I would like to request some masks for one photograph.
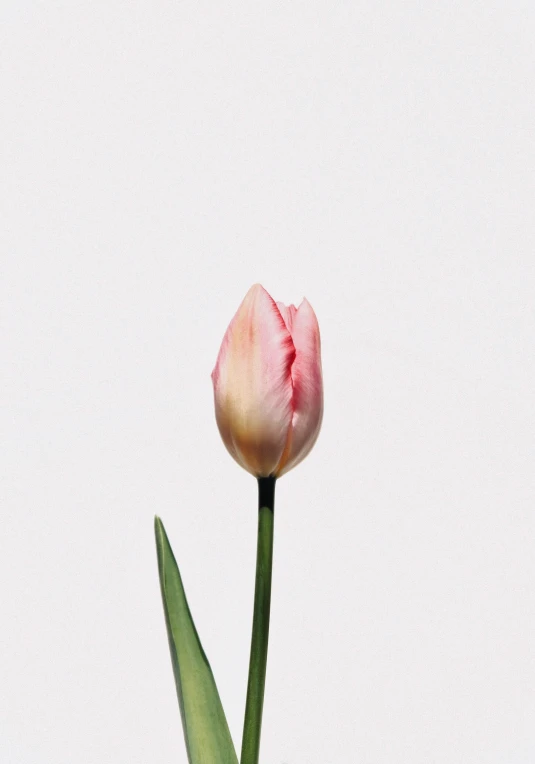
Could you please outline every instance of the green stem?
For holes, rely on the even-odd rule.
[[[272,572],[275,477],[259,478],[259,514],[254,609],[250,658],[241,758],[241,764],[258,764],[268,646]]]

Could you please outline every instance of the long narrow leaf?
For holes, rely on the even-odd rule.
[[[171,655],[188,756],[189,764],[239,764],[211,669],[200,642],[188,605],[179,570],[162,522],[157,516],[154,520],[160,582]]]

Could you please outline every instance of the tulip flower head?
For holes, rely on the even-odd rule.
[[[239,464],[256,477],[280,477],[302,461],[311,450],[318,436],[323,416],[323,391],[319,327],[314,311],[305,298],[298,307],[276,303],[261,285],[257,284],[250,289],[226,331],[212,376],[217,424],[226,448]]]

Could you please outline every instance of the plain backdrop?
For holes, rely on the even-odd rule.
[[[531,1],[385,2],[192,2],[188,0],[10,1],[0,11],[1,312],[0,761],[5,764],[185,764],[186,758],[157,578],[152,516],[162,516],[179,562],[196,623],[216,677],[236,746],[240,747],[251,623],[256,535],[256,482],[228,456],[215,426],[210,375],[226,327],[250,285],[259,280],[277,300],[298,303],[305,295],[316,310],[322,332],[325,398],[324,427],[312,455],[277,485],[272,624],[261,758],[267,764],[532,764],[535,760],[535,313],[535,57],[535,12]]]

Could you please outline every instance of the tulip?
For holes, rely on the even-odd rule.
[[[238,463],[257,478],[278,478],[302,461],[311,450],[319,434],[323,412],[323,392],[319,327],[314,311],[306,299],[297,307],[276,303],[261,285],[257,284],[250,289],[226,331],[212,375],[217,425],[226,448]]]
[[[250,289],[226,331],[212,375],[217,425],[226,448],[237,462],[258,479],[259,499],[257,554],[252,636],[242,745],[241,764],[258,764],[268,647],[272,574],[274,515],[274,493],[276,480],[303,460],[312,448],[319,434],[323,412],[323,392],[319,328],[314,311],[305,298],[298,308],[276,303],[261,285],[257,284]]]
[[[273,558],[275,487],[277,479],[302,461],[311,450],[318,436],[323,416],[323,393],[319,328],[314,311],[305,298],[298,308],[276,303],[260,284],[250,289],[226,331],[212,375],[217,425],[226,447],[235,460],[258,479],[258,529],[252,633],[240,764],[259,764],[261,734],[268,650]],[[238,759],[215,682],[191,615],[179,570],[161,520],[156,517],[155,528],[160,584],[189,764],[238,764]]]

